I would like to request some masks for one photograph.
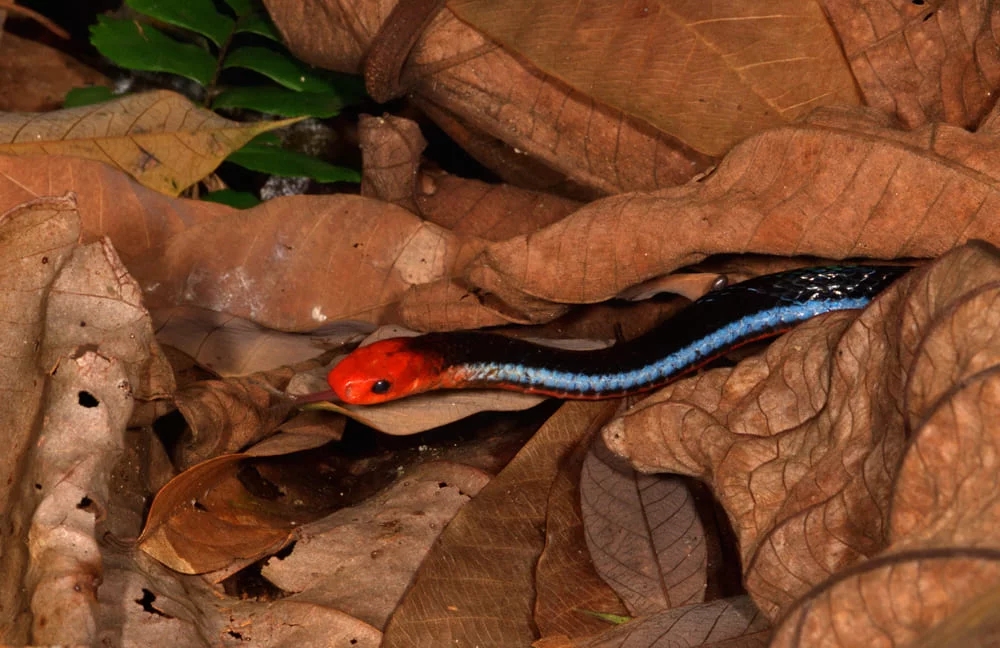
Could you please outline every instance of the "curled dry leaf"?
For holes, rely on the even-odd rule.
[[[105,162],[125,172],[146,186],[165,194],[175,196],[210,173],[230,154],[261,133],[286,125],[296,120],[242,124],[225,119],[210,111],[197,107],[180,94],[164,90],[129,95],[104,103],[35,115],[22,113],[0,114],[0,155],[67,155]]]
[[[293,537],[297,526],[307,520],[291,501],[279,496],[275,502],[251,495],[238,477],[244,461],[250,455],[224,455],[203,462],[183,472],[173,479],[158,492],[151,506],[145,527],[138,541],[139,548],[167,566],[182,573],[193,574],[245,566],[287,544]]]
[[[747,359],[734,369],[715,370],[662,391],[605,428],[607,443],[641,469],[688,473],[709,481],[727,511],[740,542],[747,589],[769,617],[785,616],[774,645],[836,645],[845,636],[856,646],[886,639],[898,644],[910,642],[971,599],[996,587],[1000,577],[997,566],[994,446],[998,444],[991,424],[1000,395],[996,374],[1000,256],[993,247],[974,243],[947,254],[935,264],[904,279],[857,317],[845,312],[809,322],[776,342],[763,357]]]
[[[175,402],[188,427],[178,446],[174,462],[182,468],[190,467],[202,461],[240,450],[272,433],[288,414],[292,406],[281,393],[292,374],[292,370],[287,368],[266,374],[260,374],[226,380],[200,381],[179,390],[175,396]]]
[[[287,556],[271,559],[262,570],[263,576],[285,591],[297,593],[290,600],[308,601],[345,612],[378,628],[383,627],[405,591],[414,573],[438,536],[459,509],[489,481],[488,474],[460,464],[436,462],[418,467],[376,496],[356,506],[343,509],[301,529],[295,546]]]
[[[993,96],[1000,80],[1000,52],[994,27],[995,17],[992,7],[970,0],[948,0],[936,3],[910,2],[884,3],[875,11],[862,0],[819,0],[835,30],[866,104],[894,116],[906,127],[913,128],[930,122],[941,121],[968,128],[975,128],[994,103]]]
[[[468,151],[512,184],[539,189],[553,188],[585,197],[636,189],[650,190],[682,183],[708,167],[711,161],[638,119],[597,103],[518,59],[444,8],[417,42],[403,71],[403,80],[410,85],[410,96],[446,131]],[[317,66],[356,73],[395,3],[268,0],[264,4],[296,56]]]
[[[551,302],[578,303],[602,301],[635,284],[701,260],[713,253],[748,252],[781,255],[808,255],[838,259],[853,257],[885,258],[932,257],[975,237],[1000,243],[1000,230],[993,215],[1000,206],[1000,175],[989,161],[1000,157],[1000,140],[988,133],[974,134],[953,126],[937,125],[906,133],[886,127],[856,112],[819,112],[809,124],[770,130],[735,147],[712,176],[699,184],[648,194],[626,194],[594,202],[538,233],[492,244],[470,269],[471,282],[529,315],[536,307],[544,318]]]
[[[593,0],[525,0],[500,4],[486,0],[459,0],[448,3],[453,12],[546,72],[595,99],[645,121],[696,150],[715,157],[723,154],[735,143],[761,130],[794,121],[821,104],[860,104],[860,97],[836,36],[820,4],[798,0],[740,0],[733,2],[693,3],[654,2],[629,9]]]
[[[440,646],[444,644],[479,645],[523,648],[534,640],[532,617],[534,567],[544,545],[545,504],[560,462],[589,431],[605,422],[618,404],[613,402],[566,403],[532,438],[502,472],[481,491],[470,505],[461,509],[419,569],[410,588],[386,627],[383,648],[402,646],[409,648]]]
[[[0,40],[0,75],[7,90],[0,97],[0,112],[32,112],[56,110],[61,107],[66,94],[70,89],[93,85],[109,85],[110,81],[102,74],[78,61],[68,54],[42,43],[5,32]]]

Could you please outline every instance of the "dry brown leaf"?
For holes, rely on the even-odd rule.
[[[181,95],[170,91],[161,90],[129,95],[104,103],[35,115],[14,113],[0,114],[0,155],[67,155],[105,162],[125,172],[146,186],[168,195],[175,196],[213,171],[223,159],[261,133],[287,125],[295,120],[241,124],[223,118],[210,111],[197,107]]]
[[[738,597],[671,609],[612,628],[599,635],[563,642],[541,640],[532,645],[538,648],[639,648],[665,646],[698,646],[702,648],[762,648],[768,645],[770,634],[768,621],[755,607],[748,597]]]
[[[1000,178],[995,161],[1000,155],[1000,138],[941,124],[906,133],[883,126],[859,113],[830,111],[816,114],[810,124],[767,131],[734,148],[714,174],[700,184],[649,194],[628,194],[596,201],[538,233],[491,245],[471,269],[471,282],[531,316],[535,309],[545,318],[553,302],[574,303],[603,301],[638,283],[703,259],[710,254],[728,252],[815,256],[838,259],[853,257],[885,258],[934,257],[972,237],[1000,243],[1000,227],[992,214],[1000,207]]]
[[[607,629],[609,622],[597,617],[596,613],[625,616],[628,612],[616,593],[598,574],[587,550],[586,532],[580,502],[581,469],[594,439],[594,434],[581,439],[571,454],[564,459],[553,482],[546,506],[545,547],[538,560],[535,572],[536,596],[534,606],[534,620],[540,635],[544,637],[559,635],[574,637],[597,633]]]
[[[599,442],[593,446],[584,463],[580,484],[580,496],[588,549],[596,571],[618,594],[632,616],[648,616],[666,609],[704,602],[708,583],[708,559],[710,542],[688,484],[678,477],[638,475],[620,458],[613,455]]]
[[[481,491],[471,505],[460,510],[418,571],[409,591],[393,615],[384,633],[383,648],[437,646],[452,643],[522,648],[534,640],[532,618],[534,566],[542,550],[545,503],[561,459],[592,429],[613,413],[616,402],[565,403],[502,472]]]
[[[33,112],[55,110],[61,107],[67,92],[73,88],[91,85],[108,85],[109,81],[105,76],[55,48],[6,32],[0,40],[0,87],[6,90],[0,94],[0,112]]]
[[[126,425],[135,402],[133,391],[144,398],[169,391],[172,378],[151,336],[151,325],[138,300],[138,288],[108,244],[76,246],[82,227],[72,199],[40,199],[0,215],[0,294],[6,316],[1,373],[5,387],[3,482],[0,499],[9,526],[0,544],[0,567],[5,575],[0,590],[0,637],[5,644],[96,644],[97,587],[102,577],[102,563],[94,526],[107,512],[110,472],[122,451]],[[81,318],[87,319],[97,327],[80,327]]]
[[[292,539],[298,525],[308,520],[289,502],[279,496],[278,502],[264,500],[249,493],[239,480],[239,472],[248,455],[223,455],[199,464],[178,475],[159,491],[152,503],[144,530],[138,541],[139,548],[162,563],[181,573],[195,574],[229,568],[236,564],[244,566],[282,547]]]
[[[460,465],[437,462],[418,467],[381,493],[357,506],[346,508],[301,529],[297,543],[289,555],[269,560],[261,574],[286,592],[295,592],[291,600],[308,601],[345,612],[378,628],[383,627],[405,591],[413,574],[448,521],[490,480],[482,471]]]
[[[583,197],[638,189],[653,189],[682,183],[707,168],[712,161],[683,147],[645,123],[602,105],[528,66],[460,20],[447,7],[435,19],[412,52],[403,77],[412,83],[412,99],[464,148],[512,184],[537,189],[552,188]],[[269,0],[264,4],[296,56],[314,65],[347,72],[358,72],[374,37],[395,3],[391,1],[340,3],[323,0]]]
[[[938,120],[973,129],[994,104],[993,96],[1000,81],[1000,57],[994,25],[996,17],[992,7],[972,0],[946,0],[938,2],[887,2],[873,5],[857,0],[819,0],[836,31],[866,104],[896,117],[905,127],[912,128]]]
[[[594,0],[496,2],[492,0],[452,0],[449,9],[541,69],[590,97],[650,123],[694,149],[715,157],[724,154],[733,144],[761,130],[794,121],[822,104],[860,104],[858,92],[836,36],[820,4],[795,0],[766,0],[701,3],[652,2],[635,6],[616,6]]]
[[[292,406],[280,392],[288,383],[293,372],[289,367],[266,374],[256,374],[241,378],[197,382],[179,390],[175,395],[175,402],[188,427],[179,443],[174,462],[182,469],[219,456],[237,452],[271,434],[286,417]]]
[[[637,468],[693,474],[709,481],[726,510],[739,539],[748,591],[769,616],[784,618],[774,645],[838,646],[846,636],[854,646],[888,639],[898,645],[911,642],[959,607],[1000,584],[996,530],[1000,515],[995,505],[994,426],[1000,395],[996,374],[1000,254],[992,247],[975,243],[949,253],[933,265],[904,279],[859,316],[841,313],[808,322],[774,344],[763,357],[748,359],[733,369],[715,370],[662,391],[607,427],[604,435],[612,449],[627,456]]]
[[[459,235],[496,241],[531,232],[559,220],[579,207],[579,202],[550,194],[523,189],[509,184],[492,184],[459,177],[440,171],[428,171],[420,168],[420,156],[426,145],[417,123],[401,117],[389,116],[376,118],[362,115],[359,122],[359,137],[364,155],[364,177],[362,183],[362,194],[396,204]]]

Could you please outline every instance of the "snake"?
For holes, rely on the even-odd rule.
[[[884,265],[838,265],[795,269],[757,277],[711,291],[648,332],[633,339],[596,350],[572,350],[539,344],[491,332],[457,331],[384,339],[356,349],[331,369],[326,380],[341,402],[357,405],[373,405],[438,389],[494,388],[568,399],[593,400],[629,396],[657,389],[740,346],[782,334],[798,324],[825,313],[862,308],[912,267]]]

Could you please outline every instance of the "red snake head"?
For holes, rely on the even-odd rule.
[[[442,386],[443,360],[435,354],[415,351],[409,348],[410,338],[390,338],[355,350],[334,367],[327,376],[327,382],[340,399],[346,404],[367,405],[382,403],[430,390]]]

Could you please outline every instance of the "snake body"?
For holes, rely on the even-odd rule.
[[[653,390],[741,345],[783,333],[795,325],[823,313],[862,308],[910,267],[868,265],[806,268],[766,275],[710,292],[653,330],[635,339],[596,351],[574,351],[545,346],[487,332],[434,333],[415,337],[386,339],[356,350],[330,371],[327,382],[342,401],[355,404],[375,404],[435,389],[498,388],[570,399],[597,399],[619,397]]]

